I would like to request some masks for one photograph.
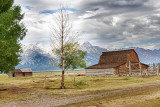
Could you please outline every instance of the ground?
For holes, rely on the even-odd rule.
[[[65,83],[66,89],[60,89],[61,72],[54,72],[34,73],[32,77],[12,78],[8,78],[7,75],[3,74],[0,75],[0,107],[52,107],[57,106],[80,107],[129,107],[127,106],[136,107],[160,107],[160,76],[146,77],[129,76],[115,77],[84,77],[84,71],[76,71],[74,72],[66,72]],[[44,78],[46,75],[46,84],[44,89]]]

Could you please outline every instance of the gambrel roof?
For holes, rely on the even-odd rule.
[[[100,56],[99,63],[95,65],[85,68],[88,69],[104,69],[111,68],[115,68],[127,63],[129,56],[131,53],[132,52],[136,53],[135,54],[136,62],[139,62],[139,59],[137,53],[133,50],[135,49],[128,49],[130,50],[126,50],[114,51],[102,52],[102,55]]]

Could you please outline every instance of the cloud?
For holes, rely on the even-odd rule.
[[[50,40],[50,34],[51,36],[49,25],[54,22],[53,18],[60,3],[63,2],[68,5],[67,10],[70,11],[70,16],[73,23],[73,27],[72,31],[77,32],[81,32],[83,36],[80,37],[82,42],[89,41],[93,44],[105,47],[111,49],[137,46],[149,48],[159,48],[160,46],[159,42],[160,40],[159,36],[160,32],[160,4],[158,0],[87,0],[89,1],[83,0],[61,0],[58,2],[54,0],[15,0],[15,3],[21,5],[24,13],[25,11],[25,16],[23,21],[28,28],[28,32],[26,37],[22,43],[33,43],[40,42],[45,44],[49,44]]]

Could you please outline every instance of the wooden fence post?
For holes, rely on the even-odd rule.
[[[129,60],[129,77],[131,74],[131,62]]]
[[[154,75],[158,75],[157,74],[155,63],[153,63],[153,71]]]
[[[157,71],[157,75],[159,75],[160,64],[158,62]]]
[[[74,76],[74,84],[76,84],[76,81]]]
[[[159,69],[158,71],[160,72],[160,63],[158,63]]]
[[[44,78],[43,88],[45,88],[46,84],[46,74]]]
[[[146,74],[148,76],[149,76],[148,72],[148,68],[147,67]]]
[[[142,75],[141,63],[139,61],[139,65],[140,75],[141,77]]]
[[[155,72],[155,63],[153,63],[153,72]]]

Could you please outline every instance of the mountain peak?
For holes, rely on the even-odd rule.
[[[57,59],[52,53],[50,48],[38,43],[36,44],[32,44],[24,46],[23,47],[23,52],[21,56],[22,61],[21,62],[16,68],[30,68],[35,71],[47,70],[51,70],[60,69],[55,66],[51,65],[52,63],[51,58],[56,60]],[[80,45],[79,49],[85,51],[87,51],[87,57],[86,55],[85,59],[87,63],[87,66],[93,65],[98,63],[100,55],[103,53],[101,52],[106,52],[107,50],[107,49],[92,45],[89,41],[85,42],[81,45]],[[136,47],[129,47],[131,48],[127,48],[115,49],[117,50],[135,49],[141,62],[146,64],[159,63],[160,61],[160,50],[152,50]],[[48,51],[49,50],[51,51]]]
[[[84,42],[82,45],[88,46],[92,46],[92,44],[88,41]]]

